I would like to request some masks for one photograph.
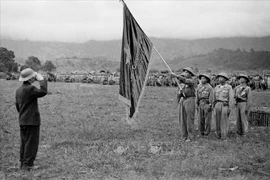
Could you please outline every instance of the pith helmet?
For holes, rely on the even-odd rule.
[[[250,81],[247,75],[245,74],[238,74],[240,75],[236,78],[240,79],[242,77],[246,79],[248,83]]]
[[[229,78],[227,74],[227,73],[222,72],[220,73],[216,76],[216,78],[221,77],[219,76],[226,78],[224,79],[229,80]]]
[[[27,81],[33,77],[34,77],[38,74],[30,68],[27,68],[21,71],[19,81]]]
[[[193,75],[191,76],[195,76],[195,75],[192,69],[193,68],[188,67],[187,67],[183,69],[183,71],[187,71]]]
[[[200,74],[199,77],[200,80],[202,78],[200,77],[205,77],[208,81],[209,83],[211,80],[210,76],[204,73],[205,74]]]

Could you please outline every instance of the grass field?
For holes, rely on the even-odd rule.
[[[50,94],[38,101],[42,120],[39,151],[35,163],[40,169],[27,173],[23,173],[18,170],[19,162],[19,137],[18,114],[15,109],[14,103],[15,92],[21,83],[17,81],[0,80],[0,154],[0,178],[9,180],[26,179],[57,179],[62,180],[85,179],[167,179],[213,179],[266,180],[270,179],[270,127],[251,127],[248,136],[241,138],[235,134],[235,119],[232,113],[230,120],[230,127],[229,140],[226,142],[215,139],[214,132],[207,138],[198,138],[194,141],[188,143],[180,141],[180,137],[176,99],[176,89],[163,87],[147,87],[139,109],[139,113],[136,120],[137,126],[132,128],[125,120],[125,107],[118,99],[118,86],[109,86],[73,83],[49,83]],[[253,106],[270,106],[270,91],[253,93],[254,98]]]

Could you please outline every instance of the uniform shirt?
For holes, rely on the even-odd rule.
[[[191,97],[195,97],[195,90],[197,82],[195,77],[191,78],[187,78],[181,77],[180,80],[180,82],[184,84],[183,89],[181,90],[185,98]]]
[[[40,125],[40,115],[38,105],[38,101],[37,99],[46,95],[47,93],[47,82],[46,80],[42,80],[41,82],[40,80],[40,89],[37,88],[27,81],[23,82],[22,86],[19,87],[16,92],[16,108],[19,113],[19,125]]]
[[[232,86],[226,83],[223,85],[220,84],[215,87],[214,92],[214,99],[213,97],[214,102],[218,101],[227,102],[230,108],[232,107],[233,103],[233,97],[234,99],[233,93],[234,95],[233,91]]]
[[[210,103],[208,104],[212,104],[213,102],[213,90],[212,86],[208,83],[204,84],[199,84],[197,89],[196,90],[196,101],[195,101],[198,106],[200,102],[200,100],[206,100]]]
[[[245,85],[240,85],[236,86],[234,90],[235,98],[236,102],[239,101],[246,101],[249,105],[251,102],[251,88],[249,86]]]

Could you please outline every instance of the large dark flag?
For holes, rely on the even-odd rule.
[[[148,68],[150,60],[152,48],[153,46],[151,42],[134,18],[124,2],[124,21],[123,26],[122,47],[121,51],[120,74],[120,91],[119,89],[120,98],[123,102],[129,106],[130,112],[129,117],[132,118],[136,112],[143,94],[143,91],[146,84],[148,73]]]

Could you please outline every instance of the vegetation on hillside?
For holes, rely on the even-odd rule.
[[[16,63],[14,59],[15,57],[14,52],[4,47],[0,47],[0,72],[17,72],[18,68],[18,63]]]
[[[249,52],[243,49],[244,50],[236,49],[238,50],[233,50],[221,48],[212,51],[206,54],[202,54],[189,57],[186,58],[182,57],[178,57],[173,59],[170,63],[174,67],[188,66],[192,66],[197,65],[202,68],[208,68],[212,67],[213,68],[222,67],[223,69],[238,70],[246,70],[250,69],[254,70],[265,69],[269,69],[270,67],[270,51],[255,51],[252,47]]]

